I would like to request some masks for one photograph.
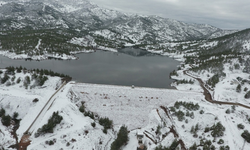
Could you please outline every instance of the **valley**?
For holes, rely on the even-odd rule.
[[[84,150],[198,150],[250,150],[250,29],[238,30],[225,30],[206,24],[187,23],[172,19],[146,15],[128,14],[113,10],[103,8],[86,0],[73,1],[65,0],[58,1],[40,0],[1,0],[0,5],[0,122],[0,150],[10,149],[51,150],[79,149]]]

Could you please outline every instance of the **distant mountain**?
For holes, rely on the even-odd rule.
[[[165,47],[165,49],[169,49],[176,50],[180,52],[185,52],[185,63],[190,64],[197,64],[193,69],[195,71],[208,70],[213,73],[216,73],[222,76],[226,75],[223,73],[224,67],[230,65],[230,70],[238,70],[236,71],[242,70],[243,73],[250,73],[250,29],[246,29],[244,30],[213,39],[198,41],[178,43],[173,47],[169,48],[170,47]]]
[[[243,72],[248,73],[250,73],[250,33],[250,29],[246,29],[232,34],[226,35],[222,37],[217,38],[209,41],[210,42],[218,43],[216,44],[210,48],[209,53],[215,55],[223,54],[229,58],[232,58],[237,57],[239,62],[242,66],[244,66]]]
[[[246,29],[244,30],[220,37],[210,40],[208,41],[218,41],[216,48],[218,52],[220,48],[222,52],[228,50],[240,52],[245,53],[243,52],[249,53],[250,51],[250,29]]]
[[[115,11],[98,7],[97,5],[93,4],[86,0],[51,0],[53,1],[45,0],[6,0],[1,2],[0,12],[1,26],[1,30],[29,28],[35,29],[46,28],[75,28],[81,30],[87,30],[100,32],[104,30],[109,30],[117,35],[120,34],[128,37],[133,41],[147,42],[144,39],[154,42],[165,41],[174,41],[200,39],[215,37],[230,33],[232,31],[226,32],[223,30],[209,25],[199,24],[189,24],[171,19],[166,19],[155,16],[150,16],[130,15]]]
[[[236,31],[227,31],[205,24],[190,24],[175,20],[163,18],[156,16],[146,16],[122,13],[117,11],[101,8],[94,4],[86,0],[4,0],[0,2],[0,33],[1,49],[10,51],[18,54],[25,53],[31,56],[34,55],[41,55],[45,53],[62,53],[69,54],[73,51],[82,51],[90,49],[107,49],[111,48],[116,49],[122,48],[126,46],[136,45],[143,48],[148,45],[155,45],[172,41],[182,41],[208,39],[222,36]],[[40,41],[39,50],[34,48],[38,45],[38,41]]]

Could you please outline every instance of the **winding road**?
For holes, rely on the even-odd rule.
[[[183,72],[184,74],[193,78],[197,80],[202,88],[204,92],[203,93],[205,97],[206,100],[211,103],[223,105],[231,105],[240,106],[245,108],[250,109],[250,106],[245,105],[240,103],[229,102],[219,101],[213,100],[210,92],[205,86],[204,81],[203,83],[202,79],[194,77],[193,76],[188,74],[187,71],[189,70],[184,70]]]

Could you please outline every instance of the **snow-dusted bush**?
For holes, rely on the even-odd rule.
[[[179,143],[180,142],[175,139],[169,147],[165,147],[164,145],[164,147],[161,145],[158,146],[154,149],[157,150],[175,150],[179,144]]]
[[[81,107],[80,105],[79,111],[83,113],[85,112],[85,106],[83,104]]]
[[[91,124],[92,127],[95,127],[96,125],[95,121],[94,123],[93,121]]]
[[[11,117],[9,115],[5,116],[6,115],[2,116],[2,120],[1,121],[3,125],[8,126],[9,126],[11,121]]]
[[[179,106],[182,106],[188,110],[193,111],[199,110],[200,106],[199,107],[198,103],[195,104],[191,102],[187,102],[177,101],[176,103],[175,101],[174,107],[178,109],[181,107]]]
[[[6,80],[7,82],[9,78],[10,78],[7,73],[5,73],[3,78],[1,78],[1,84],[5,84]]]
[[[249,99],[250,97],[250,91],[248,91],[245,95],[244,97],[247,99]]]
[[[178,119],[179,121],[183,121],[185,118],[185,113],[182,111],[180,110],[176,112],[175,115]]]
[[[225,128],[219,121],[218,123],[213,125],[210,129],[211,131],[212,129],[211,135],[214,137],[220,137],[224,135]]]
[[[53,114],[48,121],[49,122],[41,127],[43,128],[39,128],[35,134],[35,137],[39,137],[41,135],[48,133],[53,133],[53,131],[54,127],[62,121],[63,117],[58,114],[58,112],[53,112]]]
[[[2,108],[0,110],[0,117],[4,116],[5,114],[5,110],[6,109]]]
[[[241,135],[249,144],[250,142],[250,132],[249,134],[248,130],[245,130]]]
[[[113,121],[106,117],[104,118],[100,118],[99,120],[99,124],[103,126],[104,128],[103,132],[104,130],[106,133],[107,129],[111,129],[111,128],[113,125]]]
[[[128,137],[128,132],[127,127],[123,125],[120,129],[117,135],[117,139],[111,144],[111,150],[117,150],[119,149],[128,142],[129,138]]]
[[[214,76],[210,78],[207,82],[207,84],[214,88],[215,86],[219,81],[219,76],[220,75],[216,74]]]
[[[239,83],[238,86],[236,88],[236,92],[240,93],[241,91],[241,85]]]

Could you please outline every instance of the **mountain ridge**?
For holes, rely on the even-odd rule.
[[[28,0],[10,1],[5,1],[6,3],[0,7],[1,20],[8,18],[9,19],[16,18],[16,21],[24,25],[27,22],[31,22],[30,27],[35,28],[44,22],[36,24],[38,19],[42,20],[46,22],[54,23],[54,25],[50,25],[51,28],[58,28],[57,24],[61,27],[69,27],[73,28],[70,24],[74,24],[74,28],[80,28],[82,25],[87,27],[81,29],[95,30],[99,30],[103,28],[108,29],[115,29],[118,33],[120,28],[116,29],[115,27],[119,26],[124,29],[123,32],[119,32],[122,34],[134,36],[133,32],[146,32],[150,34],[150,32],[157,32],[154,34],[152,34],[151,39],[154,35],[159,39],[161,39],[156,41],[175,41],[186,40],[210,38],[210,35],[217,35],[219,36],[230,33],[233,31],[222,33],[226,31],[206,24],[190,24],[179,21],[172,19],[151,16],[141,15],[127,14],[112,10],[102,8],[90,2],[85,0],[77,1],[72,2],[67,0],[59,1],[38,0],[32,1]],[[26,22],[22,18],[27,19]],[[130,30],[126,33],[125,30]],[[65,20],[71,20],[67,22]],[[160,31],[163,29],[162,33]],[[43,16],[43,12],[45,15]]]

